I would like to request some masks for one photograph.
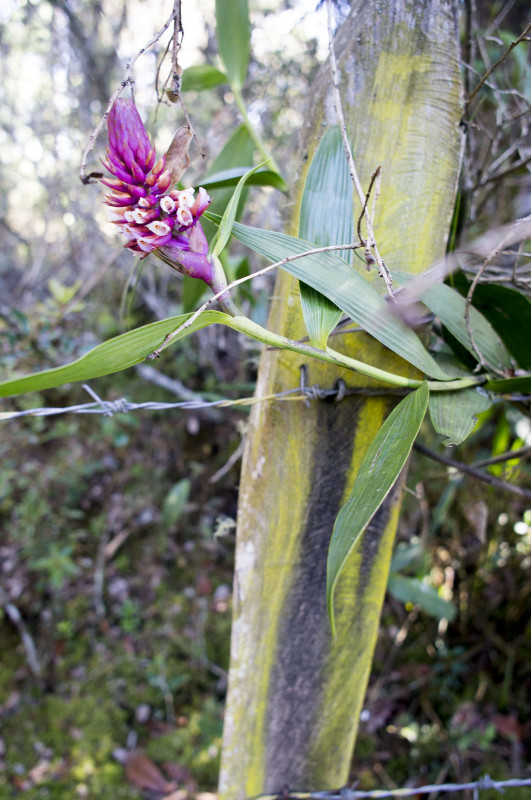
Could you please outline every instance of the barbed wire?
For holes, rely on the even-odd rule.
[[[474,782],[462,783],[447,783],[443,784],[380,790],[362,791],[355,788],[346,787],[336,792],[332,791],[302,792],[282,791],[278,794],[265,794],[257,796],[252,800],[361,800],[410,797],[424,794],[441,793],[454,793],[460,791],[472,791],[474,800],[479,800],[480,792],[486,790],[495,790],[502,794],[506,788],[515,788],[531,786],[531,778],[525,779],[510,779],[502,781],[496,781],[485,775]]]
[[[30,416],[51,416],[69,413],[80,414],[101,414],[111,417],[115,415],[141,410],[166,410],[177,409],[191,411],[227,407],[248,406],[260,402],[279,400],[284,401],[303,401],[333,399],[339,401],[348,395],[374,396],[387,395],[403,396],[404,390],[375,390],[353,387],[348,389],[340,379],[333,388],[325,389],[316,384],[309,386],[305,385],[304,373],[301,371],[301,383],[298,387],[270,395],[246,397],[235,399],[224,398],[210,401],[203,399],[199,394],[195,397],[175,402],[149,401],[138,403],[130,401],[123,397],[112,401],[104,400],[87,384],[82,384],[83,388],[92,396],[95,402],[59,407],[44,407],[27,409],[19,411],[0,411],[0,421]]]

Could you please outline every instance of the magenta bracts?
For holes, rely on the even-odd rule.
[[[113,105],[108,118],[109,147],[104,165],[115,178],[100,181],[112,190],[105,198],[105,203],[109,206],[110,220],[118,225],[128,241],[124,246],[144,255],[163,247],[165,256],[178,264],[181,272],[210,282],[212,275],[212,264],[207,256],[208,244],[199,219],[212,200],[204,189],[200,187],[196,193],[192,187],[182,190],[170,189],[171,173],[166,167],[166,160],[164,156],[158,160],[134,103],[120,97]]]

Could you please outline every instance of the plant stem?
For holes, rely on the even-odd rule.
[[[282,177],[280,169],[274,157],[268,152],[266,147],[260,136],[251,122],[249,118],[245,104],[242,96],[240,90],[231,86],[231,89],[234,95],[235,102],[243,118],[246,127],[255,145],[264,161],[269,161],[273,170],[279,174]]]
[[[266,344],[300,353],[330,363],[350,369],[369,377],[397,386],[411,388],[417,388],[422,384],[423,380],[411,379],[385,371],[339,353],[329,348],[325,352],[310,345],[298,342],[270,331],[257,324],[245,317],[236,317],[234,321],[238,330]]]
[[[245,317],[237,316],[234,320],[236,329],[266,344],[283,349],[288,349],[330,363],[350,369],[371,378],[400,387],[415,389],[422,385],[424,380],[409,378],[391,373],[337,352],[328,347],[326,351],[320,350],[310,345],[298,342],[270,331]],[[450,381],[427,381],[430,391],[454,391],[479,385],[486,380],[486,376],[473,376]]]

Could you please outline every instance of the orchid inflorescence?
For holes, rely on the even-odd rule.
[[[105,198],[111,221],[118,225],[127,239],[126,247],[145,256],[152,251],[179,271],[192,277],[201,278],[211,285],[214,265],[208,255],[208,244],[199,219],[212,200],[203,187],[196,192],[192,187],[181,190],[172,188],[172,171],[167,163],[167,155],[158,159],[133,101],[120,98],[114,104],[108,116],[108,129],[109,145],[104,165],[115,178],[102,178],[101,182],[112,190]]]

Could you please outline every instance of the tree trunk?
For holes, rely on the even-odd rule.
[[[361,546],[344,571],[336,593],[338,639],[332,640],[325,602],[326,555],[335,517],[350,491],[365,450],[397,399],[382,396],[367,399],[348,397],[338,403],[319,401],[256,404],[252,412],[242,471],[238,520],[231,661],[220,782],[222,800],[238,800],[265,792],[330,789],[346,783],[378,629],[400,503],[400,487],[396,487],[365,531]],[[376,167],[382,165],[381,193],[376,208],[375,231],[380,251],[391,270],[421,272],[444,252],[453,207],[460,156],[460,83],[455,12],[452,3],[444,0],[364,0],[358,3],[336,36],[342,100],[360,178],[365,190]],[[300,365],[307,362],[309,383],[331,388],[340,377],[348,387],[383,387],[356,374],[282,351],[265,351],[262,357],[256,394],[262,396],[298,386]],[[307,166],[327,125],[336,125],[328,65],[320,71],[310,93],[314,98],[304,130],[303,156]],[[294,339],[305,336],[296,282],[285,273],[279,274],[268,326]],[[368,336],[358,333],[333,338],[334,348],[393,372],[414,375],[414,370]],[[292,233],[298,228],[298,210],[292,223]],[[299,205],[305,175],[298,184]]]

